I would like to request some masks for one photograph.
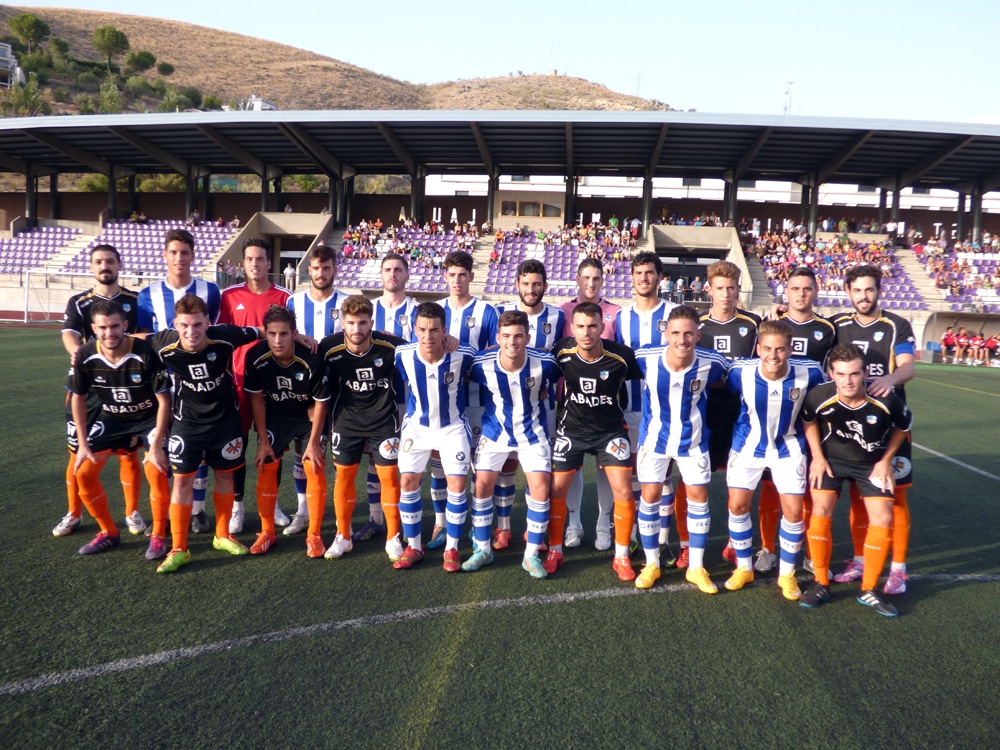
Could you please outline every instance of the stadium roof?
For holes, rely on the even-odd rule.
[[[531,111],[334,111],[216,112],[0,119],[0,170],[41,176],[61,172],[100,172],[118,177],[136,173],[176,172],[197,177],[208,174],[253,173],[271,178],[290,173],[325,173],[346,178],[354,174],[556,174],[723,178],[729,180],[774,180],[818,184],[830,182],[894,187],[921,186],[985,192],[1000,187],[1000,126],[937,122],[659,112]]]

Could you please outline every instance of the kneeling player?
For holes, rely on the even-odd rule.
[[[330,397],[328,382],[321,357],[295,341],[296,334],[295,313],[285,307],[272,306],[263,317],[266,341],[258,342],[246,354],[243,391],[248,394],[258,437],[256,464],[258,470],[256,496],[262,529],[249,554],[264,554],[276,541],[275,515],[278,493],[278,470],[283,454],[293,440],[306,441],[314,433],[311,412],[321,410],[313,404],[324,404]],[[314,558],[324,556],[324,548],[320,532],[326,498],[326,487],[323,469],[323,451],[319,436],[324,431],[320,427],[316,440],[305,453],[303,460],[309,509],[309,529],[306,540],[307,555]]]
[[[527,484],[527,542],[522,566],[533,578],[543,578],[556,571],[563,554],[550,551],[544,565],[537,555],[548,525],[551,455],[544,397],[553,390],[561,375],[552,355],[540,351],[527,349],[529,323],[527,314],[519,310],[502,313],[499,319],[497,341],[500,348],[481,352],[473,363],[469,382],[477,383],[485,406],[481,436],[476,447],[475,468],[475,492],[472,505],[472,518],[476,544],[473,555],[460,566],[464,571],[474,571],[493,562],[490,532],[493,516],[494,486],[502,468],[511,475],[516,468],[515,457],[524,471]]]
[[[167,555],[164,540],[169,493],[163,444],[168,430],[170,409],[169,383],[159,361],[147,343],[126,335],[127,317],[117,301],[99,300],[89,308],[96,338],[78,348],[68,385],[78,444],[74,466],[81,500],[102,529],[93,540],[79,549],[81,555],[94,554],[118,545],[120,541],[118,529],[108,508],[105,492],[100,481],[100,473],[112,453],[135,454],[140,442],[148,440],[145,473],[150,484],[153,528],[145,558],[152,560]],[[98,420],[87,423],[88,394],[95,394],[100,407]]]
[[[864,545],[864,566],[859,601],[887,617],[895,617],[899,613],[876,587],[889,553],[895,484],[893,461],[912,424],[912,415],[905,403],[892,392],[883,397],[870,396],[865,390],[865,368],[862,350],[853,345],[837,345],[829,354],[829,368],[834,382],[820,385],[807,395],[801,414],[812,459],[809,477],[813,500],[813,510],[808,533],[808,545],[814,568],[815,581],[802,596],[800,605],[814,608],[829,599],[829,565],[832,548],[831,517],[844,480],[854,480],[862,494],[869,519]]]
[[[727,383],[730,392],[741,395],[741,410],[735,428],[727,472],[727,484],[729,488],[729,527],[731,542],[737,556],[737,567],[724,585],[730,591],[740,590],[755,579],[752,561],[752,524],[750,516],[752,497],[765,469],[771,469],[773,481],[779,494],[782,516],[779,528],[779,585],[786,600],[797,600],[802,596],[795,575],[795,563],[804,538],[803,497],[806,487],[806,448],[803,430],[798,415],[809,389],[824,382],[822,370],[814,361],[802,359],[790,359],[792,328],[786,321],[763,321],[758,330],[757,359],[733,365]]]

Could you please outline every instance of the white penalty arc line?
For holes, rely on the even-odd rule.
[[[945,454],[913,442],[912,446],[967,470],[997,482],[1000,482],[1000,476],[988,472],[954,458]]]
[[[374,627],[455,614],[464,611],[485,611],[573,603],[630,596],[691,592],[694,587],[686,582],[656,587],[648,591],[640,591],[634,588],[619,588],[571,593],[540,595],[413,609],[298,627],[161,652],[138,657],[127,658],[88,667],[56,672],[0,685],[0,696],[9,696],[36,692],[43,689],[198,657],[239,648],[247,648],[264,644],[283,642],[335,632]],[[975,582],[979,583],[1000,582],[1000,574],[918,574],[909,576],[911,581],[944,582]]]

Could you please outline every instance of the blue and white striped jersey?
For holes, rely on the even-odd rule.
[[[439,302],[446,312],[446,333],[458,339],[461,345],[468,346],[479,352],[497,344],[498,316],[495,306],[475,297],[462,309],[455,309],[450,304],[450,298],[445,298]],[[470,384],[467,393],[468,405],[474,407],[483,406],[482,398],[477,384]]]
[[[546,351],[550,351],[554,343],[563,337],[563,331],[565,327],[565,314],[562,309],[548,304],[544,304],[542,310],[535,314],[528,314],[529,326],[529,341],[528,346]],[[522,310],[518,302],[508,302],[500,305],[497,309],[500,314],[510,311],[517,311]]]
[[[297,332],[305,334],[319,341],[342,330],[340,308],[349,295],[335,289],[331,296],[325,300],[317,302],[309,294],[309,289],[294,294],[288,299],[287,307],[295,313]]]
[[[213,324],[217,323],[219,318],[221,295],[220,289],[215,283],[200,279],[193,279],[190,285],[185,288],[178,289],[170,286],[165,280],[154,282],[140,291],[138,298],[138,326],[140,330],[144,329],[159,332],[171,328],[174,320],[174,306],[181,297],[187,294],[194,294],[206,302],[209,308],[209,318]]]
[[[528,349],[525,362],[517,372],[510,372],[503,368],[499,360],[499,350],[483,351],[477,355],[470,373],[470,381],[479,385],[485,408],[482,423],[482,436],[512,448],[518,448],[547,443],[553,425],[548,425],[543,394],[552,392],[562,375],[553,355],[536,349]]]
[[[386,332],[404,339],[409,342],[415,341],[414,329],[415,317],[415,310],[419,303],[409,297],[405,297],[403,301],[399,306],[391,308],[387,307],[383,298],[379,297],[373,301],[373,330]]]
[[[741,397],[741,410],[734,429],[732,449],[738,452],[748,451],[756,458],[784,458],[805,455],[804,430],[798,417],[808,389],[825,382],[823,370],[814,361],[803,359],[788,359],[788,373],[781,381],[774,381],[764,378],[760,371],[760,359],[752,359],[733,364],[727,383],[729,391]]]
[[[412,343],[397,347],[395,356],[397,379],[407,388],[406,419],[416,419],[421,426],[438,429],[464,422],[467,392],[467,380],[476,352],[469,347],[461,346],[450,354],[446,353],[438,363],[428,363],[422,359],[418,351],[418,344]]]
[[[709,432],[705,424],[709,385],[725,380],[731,366],[728,359],[711,350],[696,348],[694,361],[685,370],[678,372],[668,367],[665,361],[666,347],[649,347],[636,352],[636,360],[645,377],[643,382],[642,416],[639,428],[639,448],[653,453],[677,457],[683,457],[708,453]]]
[[[667,319],[670,311],[678,305],[661,299],[659,304],[651,311],[639,311],[633,305],[622,309],[616,314],[615,329],[616,340],[628,346],[637,352],[640,348],[652,346],[658,347],[667,345]],[[642,383],[638,381],[628,381],[625,386],[626,398],[623,404],[623,410],[638,412],[642,410]]]

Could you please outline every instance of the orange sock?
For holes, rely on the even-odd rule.
[[[889,554],[889,550],[891,542],[891,528],[869,525],[864,547],[864,569],[862,581],[862,590],[866,591],[875,588]]]
[[[146,479],[150,486],[150,502],[152,518],[152,534],[161,537],[165,537],[169,510],[169,501],[170,491],[169,482],[166,474],[159,471],[153,463],[144,464]]]
[[[832,553],[832,519],[828,517],[812,516],[808,527],[807,540],[809,553],[813,563],[815,580],[825,586],[830,586],[829,573],[829,566]]]
[[[192,506],[175,503],[169,504],[169,514],[172,537],[172,549],[181,550],[187,550],[188,533],[192,514]]]
[[[224,493],[213,491],[213,503],[215,511],[216,527],[215,537],[221,538],[230,536],[229,525],[235,500],[235,496],[234,492]]]
[[[324,517],[327,494],[327,490],[324,469],[316,470],[315,465],[310,461],[304,461],[303,466],[306,476],[307,488],[306,492],[309,517],[308,535],[319,535]]]
[[[129,516],[139,509],[139,501],[141,486],[141,479],[142,473],[137,451],[132,452],[118,454],[119,466],[119,477],[123,492],[125,505],[125,515]]]
[[[865,545],[868,526],[868,516],[866,507],[855,484],[850,484],[850,524],[855,558],[864,557],[865,551]]]
[[[400,478],[398,467],[393,465],[376,465],[376,472],[381,485],[380,499],[387,531],[387,539],[392,539],[400,532],[401,524],[398,508],[401,493],[400,486]]]
[[[689,540],[687,521],[687,500],[686,485],[679,479],[675,494],[674,523],[678,538],[682,542],[685,547],[688,544]]]
[[[355,481],[359,465],[346,466],[335,464],[336,470],[334,489],[334,505],[337,521],[337,532],[346,539],[350,539],[351,531],[351,521],[356,503],[356,496]]]
[[[905,564],[907,559],[910,528],[910,512],[908,507],[907,488],[896,488],[893,506],[892,563]]]
[[[76,458],[75,453],[69,453],[69,459],[66,471],[66,481],[68,505],[68,512],[79,519],[82,515],[83,505],[79,495],[77,478],[74,471],[74,465]]]
[[[110,455],[110,450],[95,455],[97,463],[88,460],[83,463],[76,474],[76,478],[80,499],[85,507],[98,523],[102,531],[111,536],[119,536],[119,531],[108,508],[106,495],[100,480],[100,474]]]
[[[277,460],[273,462],[266,463],[259,467],[256,488],[256,499],[263,532],[274,535],[276,531],[274,518],[278,495],[277,471],[280,464]]]
[[[765,480],[760,483],[760,492],[758,504],[761,544],[773,553],[776,551],[776,540],[779,522],[782,515],[779,495],[773,481]]]
[[[623,499],[614,498],[614,506],[615,544],[628,547],[631,541],[631,534],[636,515],[634,499],[630,497]]]
[[[553,496],[550,499],[550,510],[548,530],[549,538],[549,545],[554,547],[563,545],[567,512],[567,503],[566,496],[559,497]]]

